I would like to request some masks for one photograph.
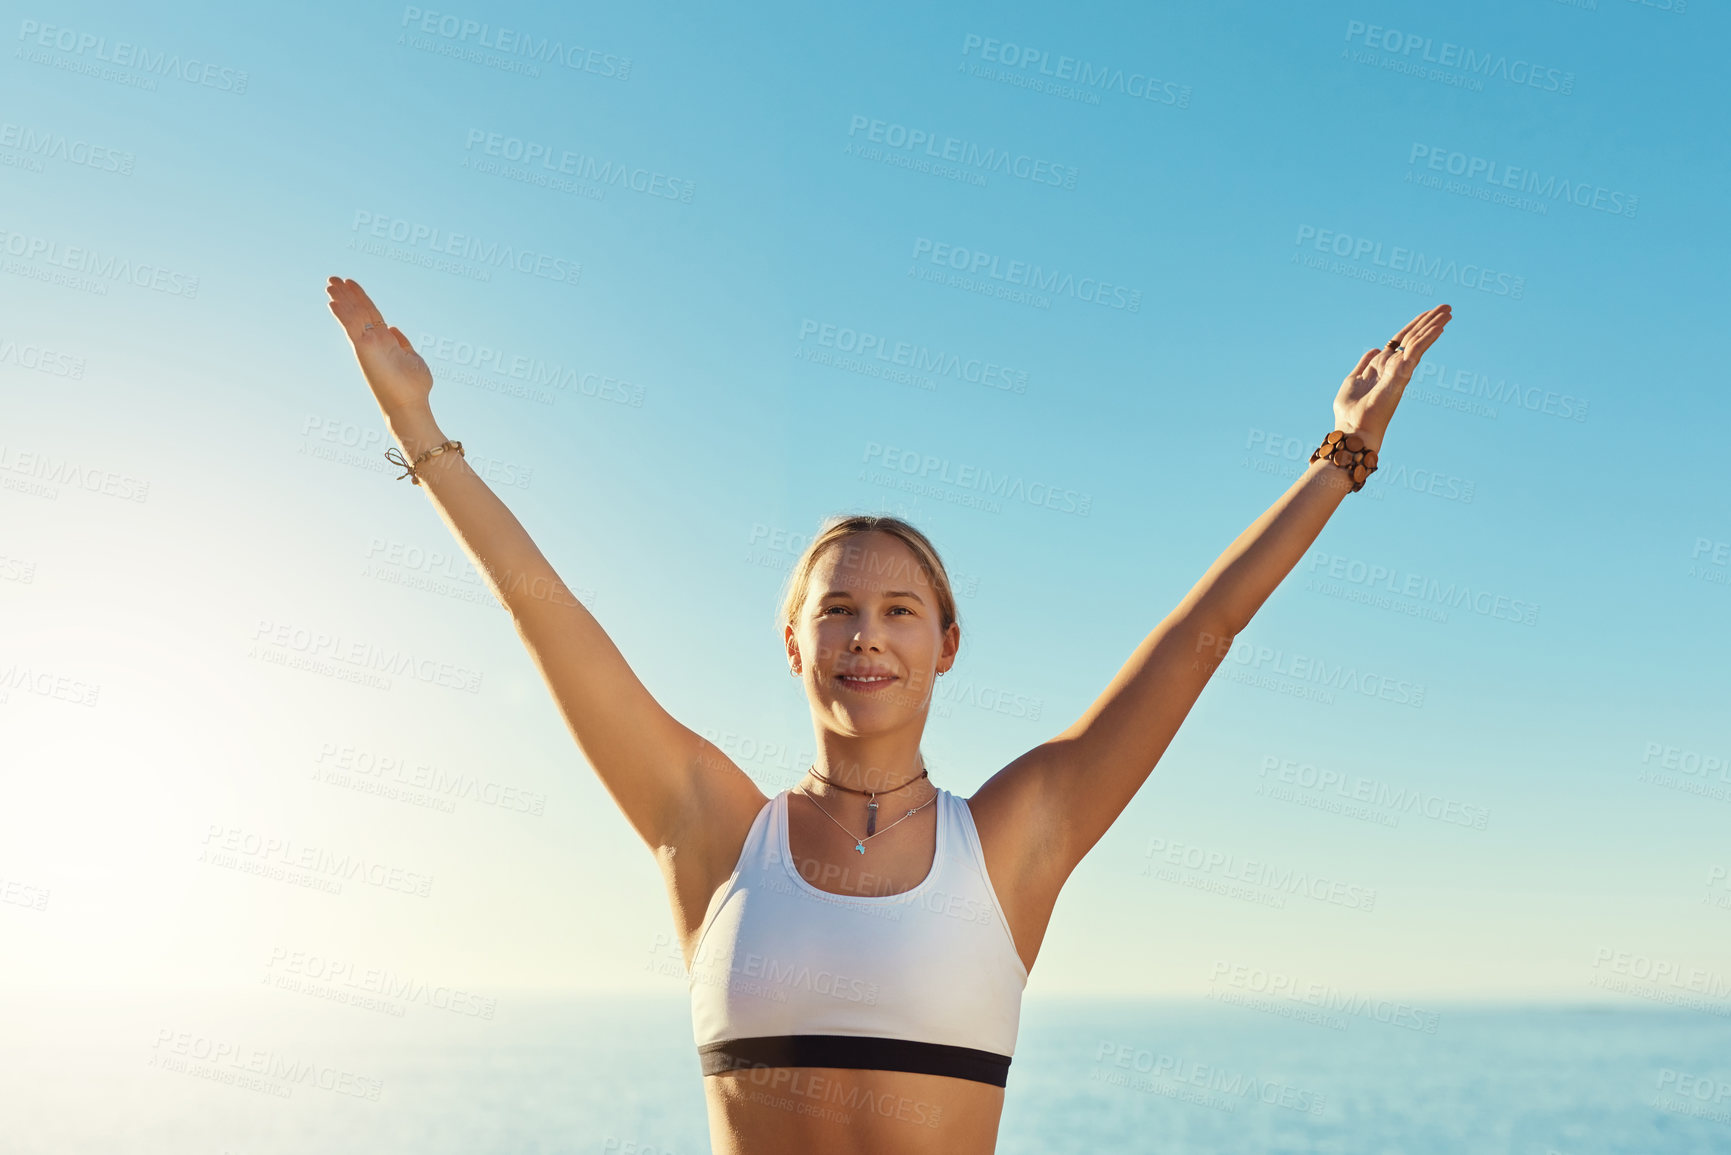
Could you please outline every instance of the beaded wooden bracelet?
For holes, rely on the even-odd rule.
[[[1325,458],[1335,465],[1347,470],[1352,482],[1351,493],[1361,489],[1366,478],[1378,468],[1376,451],[1367,447],[1362,437],[1355,433],[1348,433],[1337,429],[1330,432],[1319,447],[1312,454],[1309,460],[1313,463],[1320,458]]]

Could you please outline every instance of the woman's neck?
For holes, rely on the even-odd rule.
[[[802,778],[801,788],[814,795],[861,793],[926,797],[936,785],[930,782],[929,767],[917,750],[910,756],[879,762],[844,756],[819,757]]]

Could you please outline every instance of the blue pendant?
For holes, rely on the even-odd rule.
[[[865,848],[863,847],[863,843],[857,842],[855,848],[857,852],[863,855]]]

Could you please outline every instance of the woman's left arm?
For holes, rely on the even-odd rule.
[[[1062,734],[1018,759],[979,790],[983,801],[1012,811],[1034,860],[1026,866],[1057,886],[1118,817],[1156,765],[1236,636],[1309,549],[1352,485],[1345,470],[1319,457],[1271,507],[1233,541],[1172,612],[1141,643],[1098,699]],[[1344,381],[1334,403],[1335,428],[1360,436],[1368,447],[1380,451],[1384,433],[1416,364],[1451,319],[1446,303],[1415,317],[1386,347],[1367,351]]]

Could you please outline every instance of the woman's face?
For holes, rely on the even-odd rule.
[[[913,550],[894,535],[874,531],[852,535],[826,548],[813,567],[803,608],[785,632],[790,666],[802,676],[815,711],[834,722],[833,728],[856,734],[891,729],[928,710],[937,671],[950,669],[959,645],[959,624],[942,631],[937,597]]]

